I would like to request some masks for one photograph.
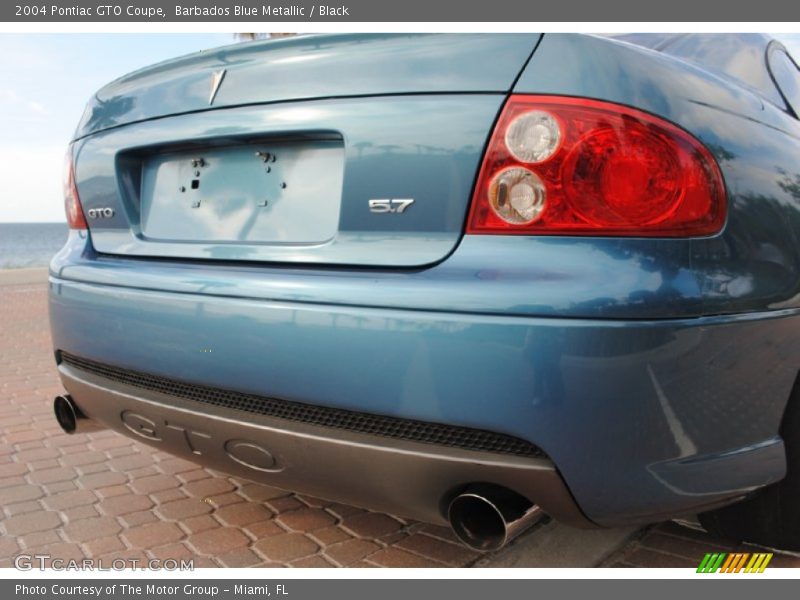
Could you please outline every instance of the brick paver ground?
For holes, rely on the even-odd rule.
[[[701,530],[683,526],[673,522],[669,522],[646,528],[639,532],[629,543],[603,562],[600,566],[609,567],[642,567],[697,568],[706,553],[711,552],[740,553],[775,552],[774,556],[770,563],[770,568],[800,568],[800,555],[786,552],[777,552],[773,550],[745,544],[738,545],[722,540],[716,539]]]
[[[379,566],[398,567],[471,566],[481,557],[457,543],[449,530],[290,493],[219,474],[152,449],[110,431],[81,435],[63,434],[52,416],[52,397],[62,392],[51,355],[44,284],[0,285],[0,566],[9,567],[17,554],[46,553],[65,560],[87,557],[148,559],[195,558],[195,566]],[[609,566],[696,566],[706,551],[726,547],[701,533],[668,524],[645,530],[602,564]],[[800,566],[800,558],[778,557],[773,565]]]

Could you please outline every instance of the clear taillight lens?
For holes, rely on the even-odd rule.
[[[63,175],[63,189],[66,217],[69,228],[74,229],[88,229],[87,224],[82,209],[75,182],[73,149],[71,145],[66,152]]]
[[[680,128],[655,116],[627,107],[593,100],[563,97],[515,95],[510,98],[497,124],[484,159],[473,200],[467,229],[468,233],[672,237],[707,236],[720,232],[726,217],[725,189],[720,171],[711,153],[695,138]]]
[[[543,214],[546,203],[544,186],[540,179],[528,169],[517,167],[511,167],[500,172],[492,179],[489,189],[489,203],[496,215],[506,222],[516,224],[525,224],[534,222]]]
[[[531,110],[516,116],[510,123],[506,130],[504,138],[506,147],[515,159],[527,163],[537,163],[545,161],[553,155],[558,148],[561,138],[561,127],[553,115],[545,111]]]

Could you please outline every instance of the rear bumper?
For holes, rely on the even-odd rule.
[[[54,348],[122,368],[207,386],[378,415],[468,427],[515,436],[542,448],[549,459],[522,458],[321,431],[294,424],[188,406],[178,398],[126,389],[61,365],[62,380],[82,410],[125,434],[134,435],[121,420],[125,411],[137,411],[157,424],[179,422],[215,438],[216,450],[200,459],[215,468],[254,478],[253,470],[234,461],[223,449],[228,440],[251,440],[268,450],[283,469],[257,472],[257,478],[275,485],[436,522],[442,521],[440,502],[458,486],[482,479],[508,485],[563,520],[580,524],[582,511],[594,524],[609,525],[649,521],[693,512],[734,499],[785,476],[785,455],[778,427],[797,372],[800,319],[793,311],[723,317],[648,321],[623,321],[514,317],[296,303],[159,291],[75,282],[51,276],[50,303]],[[197,459],[171,429],[156,442],[169,451]]]
[[[62,382],[87,417],[159,449],[225,472],[281,488],[341,502],[399,514],[428,522],[445,524],[445,509],[450,500],[468,484],[477,481],[502,485],[536,501],[548,513],[562,521],[578,526],[591,526],[577,507],[551,460],[463,450],[397,440],[388,443],[373,436],[283,420],[209,405],[125,384],[63,363],[58,367]]]

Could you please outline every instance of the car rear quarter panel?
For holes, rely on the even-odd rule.
[[[534,56],[515,87],[515,93],[559,94],[594,98],[625,104],[654,113],[681,126],[702,141],[712,151],[722,171],[728,194],[728,220],[720,235],[679,243],[680,251],[664,253],[664,244],[657,242],[586,240],[580,242],[604,252],[614,252],[621,260],[633,261],[642,272],[651,272],[662,284],[656,296],[676,299],[670,304],[678,315],[696,299],[695,309],[705,314],[742,312],[800,306],[800,122],[753,92],[681,60],[624,43],[583,35],[545,35]],[[627,299],[631,305],[644,298],[636,292]],[[690,273],[694,286],[684,281]],[[546,246],[562,242],[544,240]]]

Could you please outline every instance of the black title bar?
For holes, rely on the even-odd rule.
[[[667,2],[649,2],[638,0],[456,0],[434,2],[427,0],[380,1],[376,0],[332,0],[328,2],[292,1],[237,0],[231,4],[228,0],[179,0],[135,0],[130,2],[106,3],[102,0],[18,0],[0,5],[0,20],[10,22],[217,22],[221,21],[262,23],[287,22],[541,22],[791,22],[800,20],[800,3],[783,0],[761,0],[757,2],[705,0],[671,0]]]

